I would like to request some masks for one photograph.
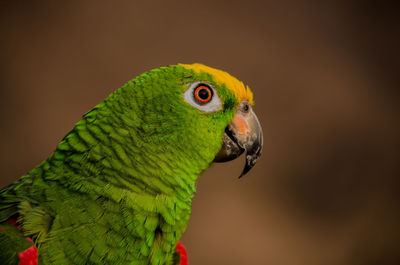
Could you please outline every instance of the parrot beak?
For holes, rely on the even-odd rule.
[[[225,129],[223,137],[223,144],[221,149],[215,157],[214,162],[226,162],[234,159],[240,156],[246,150],[246,164],[239,178],[245,175],[256,163],[262,152],[263,138],[262,129],[257,117],[250,105],[247,101],[242,101],[238,108],[235,116],[230,124]]]

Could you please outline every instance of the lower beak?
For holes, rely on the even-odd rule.
[[[246,164],[239,178],[245,175],[256,163],[262,152],[263,140],[262,129],[257,117],[247,101],[243,101],[239,106],[235,115],[231,123],[226,128],[223,137],[223,144],[221,149],[216,156],[214,160],[216,162],[224,162],[232,160],[240,156],[246,150]]]

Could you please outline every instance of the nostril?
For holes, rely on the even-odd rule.
[[[250,112],[251,111],[251,107],[250,103],[246,100],[242,100],[244,101],[241,101],[237,108],[237,112],[243,113],[246,114]]]
[[[250,108],[250,106],[248,102],[247,101],[243,101],[241,105],[241,111],[245,113],[249,112]]]

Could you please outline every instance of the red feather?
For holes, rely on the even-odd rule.
[[[179,241],[177,245],[176,252],[180,254],[181,256],[181,261],[179,265],[188,265],[188,261],[187,254],[186,250],[182,243]]]
[[[18,265],[37,265],[38,261],[38,259],[37,250],[35,246],[31,246],[31,247],[22,252],[18,253],[18,255],[20,259],[20,261]]]

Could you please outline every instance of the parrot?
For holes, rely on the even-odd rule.
[[[0,264],[11,265],[55,264],[60,265],[69,264],[188,265],[187,253],[180,239],[186,228],[191,212],[191,205],[199,176],[215,162],[225,162],[235,159],[245,152],[245,164],[239,178],[245,175],[256,163],[262,152],[263,138],[261,125],[253,109],[254,103],[253,94],[249,87],[228,73],[199,63],[170,65],[156,68],[137,76],[112,93],[82,117],[64,137],[49,157],[16,181],[0,190]]]

